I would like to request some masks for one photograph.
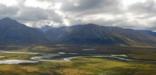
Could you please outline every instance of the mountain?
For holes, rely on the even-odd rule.
[[[20,23],[15,20],[9,18],[5,18],[0,20],[0,44],[81,44],[79,45],[86,44],[96,44],[114,46],[114,45],[121,46],[156,46],[156,32],[149,31],[145,30],[139,30],[125,29],[117,27],[99,26],[101,25],[91,24],[86,24],[70,26],[58,27],[59,28],[51,27],[47,26],[42,29],[32,28]]]
[[[99,26],[100,25],[90,24],[87,24],[83,25],[78,25],[67,27],[53,28],[46,30],[45,34],[46,34],[49,40],[54,43],[60,43],[77,44],[97,44],[114,45],[120,45],[143,46],[152,45],[156,45],[156,33],[151,31],[143,30],[138,30],[126,29],[115,27]]]
[[[39,29],[27,27],[26,25],[20,23],[15,20],[8,18],[3,18],[5,19],[1,19],[0,22],[0,44],[26,44],[41,43],[46,42],[46,39],[44,33],[39,30]]]

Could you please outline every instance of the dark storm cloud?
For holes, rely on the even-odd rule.
[[[50,7],[54,7],[55,3],[60,2],[62,3],[62,6],[59,11],[61,13],[56,12],[55,8],[53,9],[45,9],[38,7],[36,7],[26,6],[25,3],[27,0],[16,0],[14,1],[18,1],[18,5],[13,7],[12,6],[8,7],[4,5],[0,7],[1,12],[0,13],[1,14],[5,16],[3,17],[7,16],[24,22],[34,21],[35,22],[39,22],[45,20],[52,21],[57,23],[64,24],[63,21],[66,20],[72,23],[77,22],[77,18],[79,18],[79,16],[83,16],[84,17],[90,15],[102,13],[116,13],[120,11],[119,6],[119,0],[31,0],[34,1],[47,2],[51,3],[52,6]],[[62,13],[61,15],[59,14]]]
[[[51,10],[47,10],[39,8],[29,7],[24,7],[24,10],[23,8],[19,10],[18,16],[17,17],[22,20],[24,20],[28,21],[26,20],[31,21],[36,21],[49,19],[59,22],[60,18],[60,16],[58,16],[55,12]]]
[[[122,2],[124,0],[15,0],[13,1],[17,1],[18,4],[13,6],[8,6],[4,4],[1,4],[1,0],[0,3],[0,18],[9,17],[20,21],[24,23],[29,24],[32,26],[39,27],[37,26],[50,24],[65,25],[81,24],[86,23],[93,23],[101,25],[110,26],[115,26],[129,28],[141,29],[141,28],[154,30],[156,27],[155,23],[156,21],[156,13],[155,15],[156,9],[156,1],[154,0],[146,0],[145,2],[141,2],[138,0],[135,2],[136,1],[131,1],[135,3],[131,4],[130,4],[126,7],[124,6]],[[127,2],[132,2],[129,0],[127,0]]]
[[[48,18],[48,12],[45,11],[45,10],[38,8],[26,7],[25,6],[23,10],[23,8],[21,9],[20,10],[17,17],[22,20],[26,20],[30,21],[31,19],[31,21],[34,20],[34,21],[46,19]]]
[[[21,22],[30,24],[33,25],[31,23],[36,24],[41,25],[39,23],[40,23],[44,21],[48,21],[50,23],[49,21],[58,22],[62,22],[62,20],[61,15],[60,17],[57,13],[56,14],[54,10],[49,9],[45,9],[38,7],[36,7],[26,6],[25,3],[26,0],[18,0],[18,5],[14,6],[9,6],[2,4],[0,4],[0,19],[2,18],[9,17],[13,19],[15,19]],[[32,22],[30,23],[27,22]],[[44,0],[40,0],[42,1]],[[36,22],[40,22],[38,23]]]
[[[73,13],[81,15],[98,14],[96,13],[115,13],[120,12],[119,5],[120,7],[120,4],[118,0],[76,0],[72,1],[68,0],[70,1],[65,1],[62,6],[62,10],[65,12]]]

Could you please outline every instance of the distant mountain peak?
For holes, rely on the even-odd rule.
[[[6,18],[2,18],[5,19],[12,19],[9,17],[4,17]]]
[[[11,18],[7,17],[0,20],[0,26],[3,27],[10,27],[8,28],[13,27],[20,27],[27,26]]]
[[[1,21],[17,21],[8,17],[1,19]]]
[[[88,23],[86,24],[74,25],[72,26],[90,26],[88,27],[93,26],[99,26],[99,25],[92,23]]]
[[[28,27],[25,25],[13,19],[6,17],[8,18],[4,18],[0,20],[0,36],[1,34],[0,39],[0,44],[29,44],[38,43],[42,43],[46,41],[44,34],[39,30],[34,28]]]
[[[89,25],[96,26],[98,25],[93,23],[89,23],[84,25]]]
[[[13,25],[14,24],[22,24],[17,21],[8,17],[5,18],[1,19],[0,22],[1,23]]]

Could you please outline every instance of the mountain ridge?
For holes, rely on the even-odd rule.
[[[85,43],[92,44],[92,43],[107,44],[115,44],[115,43],[119,45],[119,44],[123,44],[127,43],[127,45],[131,43],[128,42],[137,43],[139,43],[145,40],[147,44],[152,44],[156,42],[155,37],[156,36],[152,34],[155,34],[155,32],[144,30],[139,30],[125,29],[117,27],[111,27],[101,26],[93,24],[88,24],[84,25],[79,25],[67,27],[53,28],[45,33],[49,33],[46,35],[49,35],[51,39],[52,38],[54,37],[50,35],[52,35],[55,34],[55,40],[60,40],[56,38],[61,38],[61,39],[61,41],[64,38],[67,38],[62,41],[62,42],[73,42],[73,41],[73,40],[77,40],[78,41],[74,41],[75,44],[75,42],[78,43],[78,42],[84,40],[82,41],[88,40]],[[143,39],[142,37],[147,37],[147,39]],[[75,35],[73,37],[73,34],[77,34]],[[77,37],[81,37],[79,38],[81,39],[77,38]],[[89,40],[87,39],[91,39],[93,40]],[[84,43],[83,41],[82,43],[83,45]],[[56,35],[57,32],[58,35]],[[76,39],[75,36],[77,36]],[[72,39],[67,39],[70,38]],[[99,39],[94,39],[97,38]],[[120,39],[123,38],[122,40]],[[62,36],[62,38],[60,37]],[[79,35],[81,36],[78,36]],[[57,36],[59,37],[56,37]],[[94,37],[95,36],[97,37]],[[93,38],[90,38],[91,37]],[[153,39],[155,40],[152,40]],[[94,42],[91,42],[92,41]],[[144,42],[143,43],[144,45]]]
[[[20,23],[15,20],[8,18],[3,18],[5,19],[1,19],[0,22],[0,36],[1,34],[0,39],[0,44],[9,44],[7,43],[12,44],[25,44],[29,43],[27,44],[32,43],[32,44],[35,43],[40,43],[45,42],[42,40],[46,38],[42,37],[44,35],[39,29],[27,27],[26,25]]]
[[[9,18],[5,18],[0,20],[0,44],[26,44],[24,43],[29,44],[81,44],[79,45],[86,44],[100,44],[113,46],[114,45],[122,46],[141,45],[145,46],[148,45],[152,45],[156,46],[156,33],[151,31],[145,30],[140,30],[126,29],[118,27],[102,26],[94,24],[84,24],[71,26],[67,27],[65,26],[56,28],[54,27],[49,27],[43,31],[41,29],[33,28],[27,26],[18,22],[18,21]]]

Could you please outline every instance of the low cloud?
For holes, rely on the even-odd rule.
[[[2,4],[0,4],[0,18],[11,17],[15,17],[18,12],[18,8],[14,7],[8,7]]]

